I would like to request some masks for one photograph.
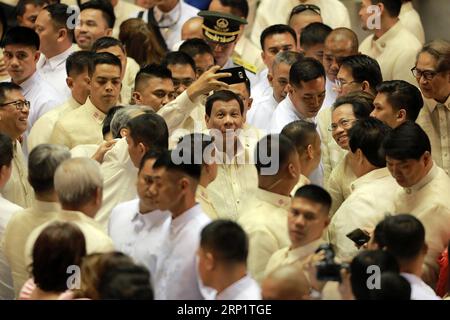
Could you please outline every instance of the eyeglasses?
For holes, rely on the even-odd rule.
[[[30,102],[26,100],[25,101],[21,100],[17,100],[15,101],[14,101],[0,105],[0,107],[6,106],[7,105],[11,105],[11,104],[15,106],[17,110],[22,111],[24,107],[28,107],[26,108],[30,109]]]
[[[321,11],[320,7],[317,6],[312,4],[300,4],[293,8],[290,15],[290,17],[291,19],[293,15],[299,14],[307,10],[310,10],[319,15],[321,15]]]
[[[415,67],[411,69],[411,71],[414,77],[419,80],[422,76],[427,80],[432,80],[438,73],[437,71],[431,70],[420,70]]]
[[[344,85],[348,85],[354,83],[358,83],[358,81],[353,81],[347,82],[344,80],[336,79],[335,82],[335,84],[337,88],[342,88]]]
[[[356,119],[349,119],[343,118],[339,120],[338,123],[332,123],[328,129],[329,131],[333,132],[335,131],[340,127],[344,129],[349,129],[354,121],[358,120]]]
[[[176,89],[182,85],[187,88],[188,87],[194,82],[194,79],[190,78],[186,78],[180,79],[173,78],[173,84]]]

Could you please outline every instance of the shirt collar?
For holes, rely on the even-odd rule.
[[[399,34],[402,28],[400,21],[398,21],[398,22],[379,38],[375,40],[376,39],[372,39],[372,46],[376,47],[379,51],[383,51],[386,47],[388,42],[394,41],[398,38],[398,34]]]
[[[325,241],[321,238],[318,239],[313,241],[312,242],[300,247],[294,249],[290,249],[286,252],[286,256],[285,258],[292,262],[304,259],[306,257],[312,254],[314,254],[317,249],[323,242]]]
[[[94,119],[94,120],[100,124],[102,124],[106,116],[106,114],[105,114],[101,111],[91,102],[90,97],[88,97],[84,105],[86,109],[89,113]]]
[[[52,202],[42,201],[35,199],[34,200],[32,207],[38,210],[39,211],[45,212],[49,212],[60,211],[61,209],[60,203],[56,202]]]
[[[273,206],[288,210],[290,208],[291,202],[291,198],[288,196],[286,196],[275,193],[259,188],[256,191],[256,196],[261,200],[268,203],[272,204]]]
[[[44,56],[45,57],[44,62],[41,67],[48,66],[52,70],[53,70],[58,66],[65,63],[68,57],[73,51],[72,45],[71,47],[70,47],[61,53],[53,57],[48,59]]]
[[[422,178],[419,182],[411,187],[403,188],[404,189],[406,193],[411,194],[409,193],[417,192],[432,181],[437,175],[438,173],[438,169],[434,162],[433,161],[433,165],[431,169],[426,176]]]
[[[373,181],[384,178],[388,176],[390,176],[390,174],[389,170],[385,167],[373,170],[366,174],[358,178],[354,181],[351,184],[351,188],[352,192],[356,189],[363,185],[372,183]]]
[[[247,274],[242,278],[235,282],[218,294],[217,293],[216,299],[219,300],[231,300],[235,299],[238,295],[254,284],[255,280],[254,280]]]
[[[156,225],[170,216],[170,213],[167,211],[155,210],[143,214],[139,212],[138,203],[137,201],[136,206],[134,209],[134,214],[131,221],[135,224],[142,224],[142,228],[154,225]]]
[[[450,94],[449,96],[445,102],[444,103],[440,103],[433,99],[424,98],[425,102],[426,107],[427,106],[431,113],[435,110],[438,105],[441,104],[445,106],[448,110],[449,112],[450,110]]]
[[[174,219],[172,217],[171,225],[170,227],[172,232],[176,234],[177,233],[190,221],[196,218],[196,216],[203,213],[200,204],[197,203],[197,204],[183,213],[179,216]]]
[[[42,79],[37,71],[35,71],[32,76],[31,76],[21,84],[20,85],[21,89],[22,87],[23,95],[25,96],[29,93],[35,83],[38,82],[38,83],[42,81]]]
[[[175,22],[180,15],[181,17],[181,0],[177,2],[177,4],[172,10],[168,12],[164,12],[160,10],[156,5],[154,8],[154,13],[155,19],[156,21],[160,21],[163,15],[170,19],[170,22]]]
[[[413,11],[414,9],[412,2],[407,2],[402,4],[401,9],[399,16],[400,16],[407,13],[408,12]]]

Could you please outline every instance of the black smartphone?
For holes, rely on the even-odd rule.
[[[366,232],[362,230],[359,228],[356,229],[346,235],[349,239],[353,241],[357,246],[361,246],[368,242],[370,239],[370,235]]]
[[[218,79],[218,80],[226,83],[230,85],[232,84],[241,83],[246,81],[246,75],[245,70],[244,68],[240,66],[241,67],[237,67],[226,69],[222,69],[217,71],[217,73],[231,73],[231,76]]]

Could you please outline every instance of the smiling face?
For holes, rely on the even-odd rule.
[[[21,92],[17,90],[13,90],[9,91],[6,91],[5,98],[3,104],[6,104],[0,107],[0,132],[7,134],[12,140],[16,139],[20,136],[26,131],[28,123],[27,121],[29,113],[29,108],[25,107],[19,111],[14,104],[8,104],[8,103],[16,101],[25,101],[25,99]]]
[[[339,106],[332,111],[332,122],[331,127],[333,128],[332,133],[333,138],[342,149],[349,150],[349,142],[348,131],[351,127],[353,123],[356,119],[353,110],[352,104],[344,104]]]
[[[239,104],[237,100],[226,101],[222,101],[218,100],[220,101],[215,101],[212,107],[211,114],[210,116],[206,115],[206,121],[208,129],[213,129],[220,130],[224,139],[227,132],[235,131],[242,128],[244,123],[244,119],[242,114],[240,108]]]
[[[291,99],[297,111],[302,115],[307,118],[312,118],[316,116],[320,109],[322,105],[325,98],[326,93],[325,88],[325,78],[321,77],[307,82],[302,81],[300,86],[298,87],[291,85],[290,94]]]
[[[103,14],[101,10],[93,9],[84,9],[80,14],[80,23],[76,26],[75,31],[75,38],[78,45],[81,49],[86,50],[90,50],[94,42],[98,39],[105,36],[111,36],[112,30],[108,25],[107,21],[104,19]]]
[[[7,70],[13,82],[17,84],[21,84],[33,75],[36,70],[36,64],[39,58],[40,54],[32,47],[16,44],[6,45],[4,51],[4,58]]]

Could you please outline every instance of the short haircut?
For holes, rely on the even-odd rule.
[[[0,82],[0,104],[6,103],[5,102],[7,98],[6,96],[9,92],[13,91],[17,91],[22,92],[22,88],[18,85],[14,83],[10,82]]]
[[[334,29],[328,36],[325,42],[326,43],[328,39],[332,39],[332,41],[349,41],[350,43],[350,47],[349,49],[354,53],[352,54],[357,54],[358,52],[359,44],[358,37],[354,31],[348,28],[343,27],[339,27],[339,28]]]
[[[49,11],[48,12],[55,29],[59,29],[63,28],[66,29],[68,35],[71,40],[73,39],[74,34],[72,29],[67,27],[67,22],[70,19],[71,15],[68,5],[59,3],[54,3],[46,6],[43,10]]]
[[[38,34],[32,29],[25,27],[18,26],[12,28],[7,31],[3,38],[2,43],[3,48],[8,45],[23,45],[21,46],[31,47],[36,50],[39,50],[40,44],[40,40]]]
[[[450,71],[450,42],[445,40],[434,40],[424,45],[424,46],[420,51],[418,55],[422,53],[427,53],[434,57],[437,61],[436,70],[438,72]]]
[[[305,185],[299,188],[295,193],[295,198],[303,198],[307,199],[316,203],[318,203],[325,207],[327,212],[328,212],[331,207],[332,201],[332,199],[329,193],[323,188],[317,185],[311,184],[307,185]]]
[[[425,244],[425,228],[419,219],[409,214],[398,214],[386,218],[383,226],[386,249],[389,252],[398,259],[404,259],[408,260],[413,259],[419,255]]]
[[[292,18],[293,17],[298,14],[308,13],[310,15],[316,15],[321,16],[320,9],[320,8],[316,6],[319,10],[314,10],[310,7],[311,8],[307,8],[308,4],[299,4],[292,8],[292,9],[289,15],[288,22],[289,23]]]
[[[150,79],[155,78],[168,79],[172,79],[172,74],[170,70],[166,66],[155,64],[150,64],[140,69],[138,73],[136,74],[134,88],[137,91],[142,90],[141,85],[147,87],[146,83]]]
[[[203,165],[209,164],[215,160],[212,158],[212,154],[206,153],[214,149],[214,144],[213,146],[214,138],[211,136],[206,134],[200,133],[192,133],[184,136],[180,138],[177,144],[176,150],[182,150],[187,149],[194,150],[195,154],[194,155],[194,162]]]
[[[276,54],[272,67],[274,68],[278,65],[282,63],[292,66],[293,64],[303,58],[304,56],[303,54],[298,52],[292,51],[281,51]]]
[[[222,262],[232,264],[237,263],[242,264],[246,264],[249,248],[248,239],[246,233],[239,224],[230,220],[219,219],[212,222],[207,225],[202,229],[200,237],[200,245],[202,249],[211,250],[213,253],[214,258]]]
[[[397,112],[401,109],[405,109],[406,113],[406,119],[412,121],[416,121],[420,112],[421,108],[423,107],[424,103],[420,90],[415,86],[403,80],[394,80],[390,81],[386,81],[379,85],[376,89],[378,93],[385,94],[388,102],[393,108]]]
[[[243,17],[247,19],[249,12],[249,8],[248,1],[246,0],[219,0],[222,6],[230,7],[231,9],[231,14],[235,15],[236,16]]]
[[[391,301],[396,300],[411,300],[411,286],[409,282],[406,278],[401,275],[397,273],[388,271],[381,273],[380,280],[380,288],[375,290],[371,290],[371,300],[387,300]]]
[[[61,145],[45,144],[41,144],[32,149],[29,155],[28,164],[28,180],[36,193],[49,192],[54,191],[54,174],[60,164],[71,157],[70,152],[67,147]]]
[[[265,41],[267,38],[276,34],[282,34],[289,33],[292,37],[293,38],[295,43],[297,44],[297,36],[295,30],[288,25],[284,24],[276,24],[268,27],[264,29],[260,36],[260,44],[263,51],[265,50]]]
[[[425,152],[431,152],[431,146],[429,138],[423,129],[417,124],[411,121],[408,121],[393,129],[387,136],[383,145],[387,157],[389,157],[398,160],[406,160],[410,159],[419,160]]]
[[[176,64],[183,65],[189,65],[191,66],[193,71],[195,72],[196,68],[195,62],[187,53],[178,51],[174,51],[176,52],[170,52],[166,54],[162,62],[163,66],[167,67],[170,65],[178,65]]]
[[[399,16],[402,4],[402,0],[371,0],[371,2],[374,6],[375,5],[379,3],[382,3],[387,11],[391,17],[397,17]]]
[[[300,47],[305,50],[307,50],[315,45],[324,44],[327,37],[332,31],[333,29],[327,25],[323,23],[318,22],[314,22],[306,26],[302,31],[300,37]]]
[[[96,161],[88,158],[80,157],[66,160],[60,164],[55,173],[54,180],[54,184],[60,203],[64,206],[69,206],[73,208],[78,208],[88,203],[95,195],[97,190],[103,188],[103,178],[100,172],[100,166]]]
[[[95,54],[93,52],[89,51],[78,51],[70,54],[66,61],[66,69],[67,75],[73,77],[73,76],[77,76],[84,72],[88,70],[88,67],[91,62],[92,61]]]
[[[350,281],[353,293],[356,300],[371,300],[371,291],[367,285],[367,281],[371,274],[367,272],[370,266],[376,266],[380,269],[381,273],[389,271],[399,274],[399,266],[396,259],[390,253],[383,250],[363,250],[351,261],[350,268],[351,275],[350,277]]]
[[[111,108],[110,108],[105,117],[102,124],[102,133],[103,137],[107,134],[111,132],[111,123],[114,116],[117,112],[118,111],[124,108],[123,106],[115,106]],[[117,138],[115,137],[113,136],[113,138]]]
[[[12,163],[13,155],[13,146],[12,141],[10,137],[2,133],[0,133],[0,169],[4,166],[10,167]]]
[[[163,150],[168,148],[168,142],[169,136],[167,124],[161,116],[153,112],[149,112],[144,114],[137,116],[133,118],[128,122],[127,127],[129,130],[129,135],[133,140],[134,144],[143,143],[147,147],[152,150]]]
[[[213,55],[213,52],[211,47],[207,44],[205,40],[198,38],[193,38],[187,40],[183,42],[179,48],[179,51],[187,54],[193,59],[198,55],[208,54]]]
[[[349,145],[350,149],[354,154],[359,148],[363,154],[372,165],[378,168],[382,168],[386,166],[386,159],[383,147],[383,142],[386,136],[391,130],[391,128],[378,119],[371,117],[367,117],[369,118],[357,120],[349,130]]]
[[[138,105],[126,105],[116,112],[114,114],[111,120],[110,125],[110,130],[113,138],[116,139],[122,138],[120,132],[123,128],[127,128],[128,122],[134,117],[145,113],[154,112],[147,107]]]
[[[213,94],[208,97],[206,101],[205,108],[206,115],[211,116],[213,106],[216,101],[221,101],[228,102],[234,100],[238,102],[240,109],[241,115],[243,115],[244,111],[244,105],[242,100],[238,95],[231,91],[227,90],[218,90],[220,91],[215,91]]]
[[[113,7],[111,3],[107,0],[91,0],[89,1],[84,3],[80,5],[80,12],[87,9],[91,9],[100,10],[102,13],[102,15],[105,20],[106,21],[109,28],[113,28],[115,23],[116,18],[115,16]]]
[[[146,152],[142,158],[139,167],[139,172],[141,172],[147,161],[151,159],[155,159],[155,160],[160,156],[162,151],[154,150],[150,150]]]
[[[289,83],[294,86],[298,87],[302,86],[301,82],[308,82],[320,78],[325,78],[325,71],[322,63],[313,58],[306,57],[298,61],[292,65],[289,74]]]
[[[181,148],[177,146],[175,150],[170,150],[162,151],[161,155],[158,157],[153,166],[156,169],[160,168],[164,168],[168,171],[175,171],[181,173],[190,177],[198,182],[200,180],[201,172],[202,165],[195,161],[195,150],[191,150],[191,148]],[[176,161],[181,159],[181,161]]]
[[[381,84],[383,80],[381,70],[378,62],[374,59],[366,55],[359,54],[342,58],[341,68],[344,67],[348,69],[351,73],[354,81],[361,83],[365,81],[369,83],[372,93],[376,93],[377,86]]]
[[[92,46],[92,47],[91,51],[96,52],[100,50],[109,48],[117,46],[121,49],[124,54],[125,52],[125,48],[121,41],[115,38],[106,36],[100,38],[96,40]]]
[[[289,158],[292,154],[297,152],[295,146],[290,139],[282,134],[269,134],[261,139],[257,144],[255,150],[255,166],[259,175],[264,173],[262,170],[265,168],[273,168],[275,165],[277,169],[277,173],[287,165],[289,161]]]
[[[48,5],[48,1],[44,0],[19,0],[15,8],[16,16],[22,17],[24,14],[26,9],[26,5],[31,4],[38,7],[44,7],[47,3]]]
[[[35,241],[32,252],[31,274],[37,287],[46,292],[63,292],[67,290],[68,267],[75,265],[80,266],[83,258],[86,254],[86,241],[83,233],[79,227],[73,223],[69,222],[53,222],[43,229]]]
[[[364,119],[369,117],[374,108],[373,104],[374,96],[366,92],[360,91],[356,91],[340,97],[336,99],[335,104],[334,102],[332,111],[347,103],[351,105],[356,119]]]
[[[317,131],[317,124],[303,120],[297,120],[288,124],[282,129],[281,133],[291,140],[294,144],[298,153],[303,154],[306,150],[308,146],[314,143],[314,141],[319,135]]]
[[[122,67],[120,59],[118,58],[114,55],[108,52],[103,52],[101,53],[95,53],[95,54],[91,60],[91,63],[88,64],[88,73],[91,78],[94,73],[97,65],[106,64],[115,66],[119,67],[122,72]]]

